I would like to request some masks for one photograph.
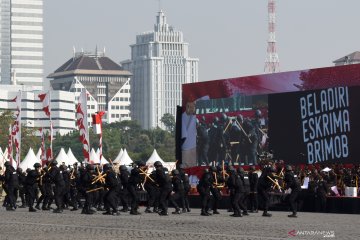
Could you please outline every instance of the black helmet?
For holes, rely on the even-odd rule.
[[[162,167],[162,163],[160,161],[156,161],[154,164],[154,166],[155,168],[160,167]]]
[[[286,171],[292,171],[292,167],[289,165],[286,166]]]
[[[54,159],[51,163],[52,166],[54,166],[58,164],[59,163],[55,160]]]
[[[253,171],[257,170],[256,169],[255,166],[250,166],[250,170]]]
[[[5,167],[10,166],[11,166],[11,165],[10,161],[6,161],[4,164]]]
[[[41,164],[40,163],[36,163],[32,166],[36,169],[36,168],[40,168],[41,166]]]
[[[219,118],[218,117],[214,117],[213,122],[215,124],[217,124],[219,122]]]
[[[209,169],[205,168],[204,171],[204,173],[209,173]]]
[[[127,167],[125,165],[121,165],[119,168],[120,171],[127,171]]]
[[[256,118],[260,118],[262,114],[260,110],[256,110],[255,112],[255,116]]]
[[[210,166],[209,169],[209,171],[214,172],[218,171],[216,170],[218,169],[214,166]]]
[[[143,161],[138,161],[137,164],[138,167],[141,167],[146,166],[146,163]]]
[[[85,167],[87,168],[85,169],[89,171],[94,169],[93,165],[89,164]]]
[[[233,166],[229,166],[228,169],[228,171],[234,173],[235,172],[235,168]]]
[[[111,165],[108,163],[106,164],[104,164],[103,167],[103,171],[108,171],[106,170],[111,169]]]
[[[228,116],[224,113],[222,113],[221,116],[221,120],[223,123],[227,121],[228,120]]]
[[[179,175],[180,174],[178,170],[177,169],[173,169],[175,170],[172,170],[172,175]]]
[[[184,169],[183,164],[179,164],[178,167],[178,169]]]
[[[240,166],[237,170],[238,173],[240,174],[244,174],[245,172],[243,168],[241,167]]]

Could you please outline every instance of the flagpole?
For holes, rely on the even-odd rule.
[[[49,90],[49,109],[50,115],[49,113],[50,123],[50,142],[51,156],[51,160],[53,160],[53,143],[52,145],[53,141],[53,128],[51,114],[51,90]]]

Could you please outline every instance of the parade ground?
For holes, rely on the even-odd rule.
[[[93,215],[82,215],[79,211],[73,212],[66,210],[62,214],[40,211],[33,213],[28,212],[28,209],[17,209],[14,213],[1,208],[0,213],[0,240],[11,239],[86,239],[90,240],[101,239],[190,239],[198,240],[203,239],[319,239],[327,238],[334,239],[359,239],[360,234],[359,223],[359,215],[307,213],[299,213],[299,218],[287,218],[288,212],[272,212],[273,218],[262,217],[260,212],[239,218],[230,217],[227,211],[221,209],[220,214],[207,217],[200,216],[200,209],[194,209],[189,213],[178,215],[160,216],[154,213],[135,216],[124,213],[119,216],[104,216],[100,212]],[[141,208],[141,213],[145,210]]]

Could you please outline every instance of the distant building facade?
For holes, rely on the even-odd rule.
[[[121,62],[123,67],[133,73],[131,84],[131,94],[132,98],[131,105],[131,117],[139,122],[143,128],[148,129],[164,126],[160,120],[165,113],[170,113],[175,117],[177,105],[181,105],[182,96],[181,92],[182,84],[187,83],[198,82],[198,65],[199,59],[190,57],[188,52],[189,44],[184,41],[182,32],[176,30],[167,24],[166,18],[164,12],[160,11],[157,16],[154,31],[137,35],[135,44],[131,45],[131,59]]]
[[[359,51],[355,51],[357,52],[354,52],[341,58],[334,61],[333,62],[335,65],[336,66],[352,64],[359,64],[360,62],[360,53]]]
[[[43,5],[43,0],[0,0],[0,84],[8,85],[12,84],[34,86],[38,88],[39,90],[43,88]]]
[[[38,129],[43,128],[48,132],[50,128],[50,124],[49,117],[45,115],[44,111],[42,110],[43,106],[38,96],[40,94],[44,93],[46,92],[33,90],[30,88],[24,88],[20,86],[9,86],[6,90],[0,89],[0,113],[7,110],[16,111],[16,103],[12,101],[18,94],[21,90],[21,112],[22,124],[27,127]],[[75,97],[74,93],[62,91],[51,91],[51,102],[50,106],[51,110],[51,116],[54,133],[58,133],[62,135],[66,134],[72,131],[76,130],[75,121],[76,123],[75,112],[75,104],[74,106]],[[36,135],[40,135],[39,131]]]
[[[73,92],[75,93],[75,102],[77,103],[78,99],[83,88],[87,89],[88,97],[88,116],[89,124],[91,121],[91,114],[100,111],[106,112],[106,115],[103,120],[108,123],[125,120],[130,120],[130,79],[131,73],[120,66],[102,53],[96,51],[95,54],[91,53],[74,53],[74,56],[65,63],[53,73],[47,77],[52,79],[50,82],[52,89]]]

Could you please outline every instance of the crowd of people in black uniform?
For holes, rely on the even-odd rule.
[[[106,164],[101,167],[97,165],[74,166],[69,169],[64,165],[59,166],[55,159],[42,168],[40,164],[36,163],[33,170],[27,169],[25,173],[19,168],[15,170],[9,161],[5,163],[5,172],[0,176],[0,180],[6,193],[3,205],[9,211],[15,211],[16,207],[22,208],[28,207],[30,212],[35,212],[40,209],[45,211],[50,210],[54,201],[56,206],[53,213],[61,213],[70,207],[72,212],[81,208],[83,214],[93,214],[97,211],[102,211],[106,215],[120,215],[120,212],[129,212],[133,215],[139,215],[139,192],[147,191],[147,198],[146,213],[157,213],[163,216],[168,215],[168,208],[169,202],[175,209],[172,214],[178,214],[190,212],[188,196],[191,188],[188,176],[180,164],[177,168],[169,172],[159,161],[154,163],[154,169],[150,174],[144,162],[137,162],[130,171],[123,165],[116,169],[111,164]],[[262,216],[269,217],[270,194],[277,191],[282,193],[287,198],[292,214],[288,217],[297,217],[297,213],[301,188],[304,179],[308,178],[308,192],[314,193],[316,206],[318,211],[326,211],[326,196],[338,194],[342,195],[346,186],[358,186],[358,179],[360,175],[360,167],[356,165],[351,169],[347,169],[340,165],[333,165],[331,171],[321,171],[325,166],[318,165],[304,168],[287,166],[282,162],[275,163],[268,159],[263,159],[260,163],[261,173],[252,165],[246,173],[242,167],[235,168],[231,165],[206,167],[198,183],[197,188],[201,201],[201,216],[208,216],[219,213],[218,208],[225,189],[229,195],[232,217],[241,217],[252,212],[258,212],[259,200],[261,200],[263,212]],[[331,186],[337,186],[338,193],[329,190]],[[16,203],[20,196],[22,205],[18,207]]]
[[[72,207],[71,211],[75,211],[82,207],[82,214],[93,214],[97,211],[104,211],[104,215],[120,215],[120,212],[129,212],[133,215],[139,215],[139,191],[146,191],[148,194],[146,213],[156,212],[160,215],[168,215],[168,204],[170,201],[175,208],[174,214],[178,214],[186,212],[190,212],[189,202],[187,197],[190,190],[189,178],[182,168],[172,170],[170,174],[160,161],[154,163],[155,170],[150,173],[147,172],[147,167],[144,162],[138,162],[129,172],[127,166],[121,165],[117,172],[112,165],[106,164],[102,166],[89,164],[85,166],[75,166],[69,170],[65,165],[59,165],[54,159],[46,166],[42,168],[40,164],[36,163],[33,170],[28,169],[25,173],[19,168],[15,169],[9,162],[5,162],[5,170],[4,174],[0,176],[0,180],[6,193],[3,205],[9,211],[14,211],[17,207],[16,203],[19,196],[22,204],[19,208],[28,207],[30,212],[36,212],[36,209],[45,211],[49,209],[54,201],[57,208],[52,211],[55,213],[62,213],[64,209]],[[119,205],[123,207],[119,211]]]
[[[197,159],[199,165],[209,165],[214,162],[218,163],[224,160],[227,162],[257,165],[257,155],[262,153],[265,147],[266,133],[266,120],[263,118],[260,110],[256,110],[253,119],[245,118],[240,114],[234,117],[230,118],[223,112],[220,117],[214,117],[211,123],[207,123],[206,117],[203,115],[197,123]]]

